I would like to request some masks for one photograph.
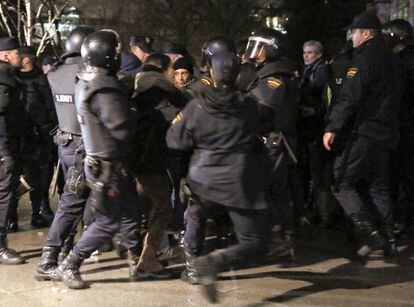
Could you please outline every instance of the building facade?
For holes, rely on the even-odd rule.
[[[404,19],[408,21],[414,26],[414,0],[377,0],[367,5],[367,9],[370,10],[372,9],[377,11],[377,14],[381,21],[384,23],[390,20],[397,19]]]

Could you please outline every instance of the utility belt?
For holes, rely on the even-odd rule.
[[[120,192],[117,186],[117,182],[122,181],[121,177],[128,177],[129,173],[125,163],[120,160],[106,160],[93,157],[87,155],[84,160],[86,177],[86,184],[91,190],[90,198],[93,211],[97,211],[103,214],[109,214],[110,209],[108,205],[112,199],[118,196]],[[116,181],[112,181],[114,177]]]
[[[112,174],[116,174],[124,176],[128,176],[128,170],[124,161],[120,160],[106,160],[86,155],[84,161],[85,165],[88,169],[88,173],[94,177],[99,180],[100,179],[104,180],[105,179]]]
[[[82,143],[82,136],[80,135],[67,132],[63,131],[59,129],[56,129],[56,133],[54,135],[54,142],[60,147],[64,147],[71,143],[73,141],[77,142],[78,144]]]

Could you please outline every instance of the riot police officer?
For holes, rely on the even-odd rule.
[[[293,229],[293,209],[291,195],[288,184],[288,176],[291,165],[297,161],[294,152],[296,145],[296,117],[298,98],[298,82],[294,74],[293,66],[286,56],[284,50],[282,34],[275,30],[268,28],[253,33],[249,39],[246,51],[246,55],[257,69],[255,80],[248,87],[249,93],[257,100],[260,111],[262,127],[261,132],[265,140],[267,149],[267,155],[270,159],[272,172],[271,183],[268,189],[272,199],[272,203],[270,211],[270,224],[271,232],[270,236],[272,244],[269,248],[271,257],[286,253],[286,256],[293,257],[293,247],[291,241],[291,237]],[[279,231],[282,225],[283,231]]]
[[[190,203],[185,213],[186,227],[184,242],[186,254],[199,257],[203,246],[206,220],[213,212],[228,211],[234,226],[239,243],[228,248],[217,250],[207,255],[194,260],[195,273],[209,300],[213,302],[218,301],[214,283],[218,272],[241,262],[250,262],[258,260],[266,251],[265,228],[265,221],[267,202],[263,181],[267,176],[255,150],[260,118],[255,101],[246,97],[236,90],[235,83],[241,66],[236,55],[230,52],[224,52],[212,56],[211,74],[214,86],[204,90],[204,94],[191,101],[182,112],[177,115],[167,134],[167,145],[171,148],[181,150],[194,150],[189,167],[188,180]],[[187,269],[194,269],[187,265]]]
[[[392,205],[389,194],[389,158],[390,152],[396,145],[398,141],[398,126],[397,113],[400,96],[400,68],[396,58],[380,36],[380,21],[373,13],[365,13],[355,17],[348,29],[352,31],[352,38],[354,50],[351,67],[347,70],[347,78],[342,87],[337,103],[333,106],[328,118],[323,141],[325,148],[330,151],[334,147],[341,152],[334,162],[335,191],[334,195],[354,224],[369,240],[356,252],[355,259],[363,260],[376,249],[383,249],[386,255],[393,256],[397,253],[392,227]],[[380,233],[366,213],[365,205],[357,190],[358,185],[363,179],[369,184],[369,192],[373,203],[378,212],[378,222],[384,233]],[[346,125],[352,129],[346,130]]]
[[[384,25],[382,31],[388,46],[392,48],[393,52],[398,55],[402,62],[403,66],[403,86],[402,99],[399,112],[400,132],[400,141],[395,152],[392,157],[392,185],[391,194],[394,202],[398,202],[400,187],[404,193],[402,204],[396,207],[401,209],[396,212],[397,231],[402,232],[408,227],[414,215],[414,180],[412,175],[414,172],[414,107],[413,103],[414,99],[414,39],[413,30],[411,25],[407,20],[395,19]]]
[[[0,264],[22,264],[25,260],[20,254],[13,250],[8,248],[6,240],[7,233],[6,228],[7,217],[9,208],[15,197],[15,191],[18,181],[15,168],[15,161],[19,153],[20,140],[22,133],[21,129],[24,129],[24,118],[22,119],[24,112],[24,107],[20,95],[20,84],[16,77],[16,69],[21,66],[21,57],[18,51],[19,46],[15,38],[0,38]]]
[[[49,187],[53,172],[53,159],[55,156],[55,148],[52,137],[49,134],[57,124],[57,119],[51,92],[46,78],[41,69],[36,66],[36,57],[35,48],[28,46],[22,46],[19,50],[22,57],[22,67],[19,72],[18,75],[24,86],[25,100],[25,108],[30,121],[31,128],[26,134],[26,147],[21,155],[21,167],[29,183],[35,189],[30,192],[30,199],[32,207],[32,212],[31,225],[36,227],[49,226],[51,222],[51,216],[48,211],[49,207]],[[44,218],[41,213],[45,214]]]
[[[201,50],[202,56],[200,68],[202,75],[199,80],[198,80],[193,83],[188,87],[187,92],[191,98],[193,98],[200,94],[204,89],[213,86],[213,82],[210,75],[211,59],[212,56],[223,52],[232,52],[236,54],[236,47],[233,41],[227,37],[223,36],[216,36],[206,41],[203,45]]]
[[[56,137],[56,142],[58,146],[58,154],[66,181],[64,192],[61,197],[57,211],[45,242],[40,261],[35,273],[35,279],[40,280],[59,280],[60,278],[55,272],[59,253],[63,244],[67,240],[63,252],[68,253],[72,246],[77,226],[84,212],[87,196],[87,190],[83,178],[82,162],[84,157],[84,152],[80,126],[77,117],[75,103],[75,77],[82,64],[80,53],[82,42],[94,30],[90,28],[81,27],[72,31],[69,35],[66,44],[66,51],[62,57],[64,63],[58,63],[47,75],[52,93],[59,124],[59,128]]]
[[[89,35],[84,42],[81,50],[82,58],[85,63],[84,69],[78,74],[75,95],[77,113],[82,132],[86,154],[84,170],[87,183],[91,191],[91,205],[95,212],[95,220],[84,233],[73,249],[58,267],[57,272],[69,288],[81,289],[87,286],[80,276],[79,268],[83,260],[88,257],[104,243],[110,240],[120,228],[124,244],[129,249],[130,263],[130,275],[133,279],[137,270],[137,260],[139,248],[139,214],[133,177],[129,169],[127,157],[128,157],[130,130],[129,103],[124,90],[116,75],[120,67],[120,42],[116,33],[109,30],[103,30]]]

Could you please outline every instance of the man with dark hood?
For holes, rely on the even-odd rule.
[[[234,53],[225,52],[213,56],[211,74],[214,85],[203,91],[200,96],[190,102],[176,117],[167,135],[167,144],[171,149],[194,151],[190,163],[188,175],[188,184],[190,203],[185,213],[186,228],[184,244],[187,260],[187,270],[193,271],[210,301],[217,302],[215,283],[217,272],[237,263],[256,260],[264,255],[266,250],[265,231],[265,220],[267,204],[263,180],[266,176],[255,151],[260,118],[255,101],[244,96],[236,90],[235,84],[240,68],[239,60]],[[201,255],[204,239],[204,232],[207,218],[219,211],[229,211],[239,243],[228,248],[214,251],[206,256],[195,258]]]

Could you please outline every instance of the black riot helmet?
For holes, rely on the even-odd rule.
[[[406,45],[413,45],[414,43],[413,33],[413,29],[411,25],[408,21],[401,19],[395,19],[385,24],[382,28],[382,32],[384,36],[386,42],[388,46],[392,48],[396,46],[397,44],[402,43]]]
[[[115,73],[119,70],[120,66],[120,43],[118,34],[114,31],[110,30],[101,30],[90,35],[86,38],[82,46],[81,51],[82,59],[86,65],[99,68],[107,69],[111,73]]]
[[[201,67],[207,67],[207,68],[211,67],[211,60],[212,56],[224,52],[231,52],[236,53],[236,47],[234,43],[230,38],[223,36],[216,36],[206,41],[203,45],[201,50],[202,54]]]
[[[259,61],[259,56],[262,49],[265,49],[266,53],[266,57],[264,61],[270,62],[278,60],[284,53],[283,34],[273,29],[269,28],[266,28],[253,32],[249,38],[248,41],[245,53],[245,57],[248,57],[251,61],[255,62]]]
[[[63,57],[73,55],[78,56],[76,55],[80,55],[81,51],[81,47],[86,37],[94,32],[94,28],[84,27],[78,27],[69,33],[65,45],[65,52],[63,56]]]

